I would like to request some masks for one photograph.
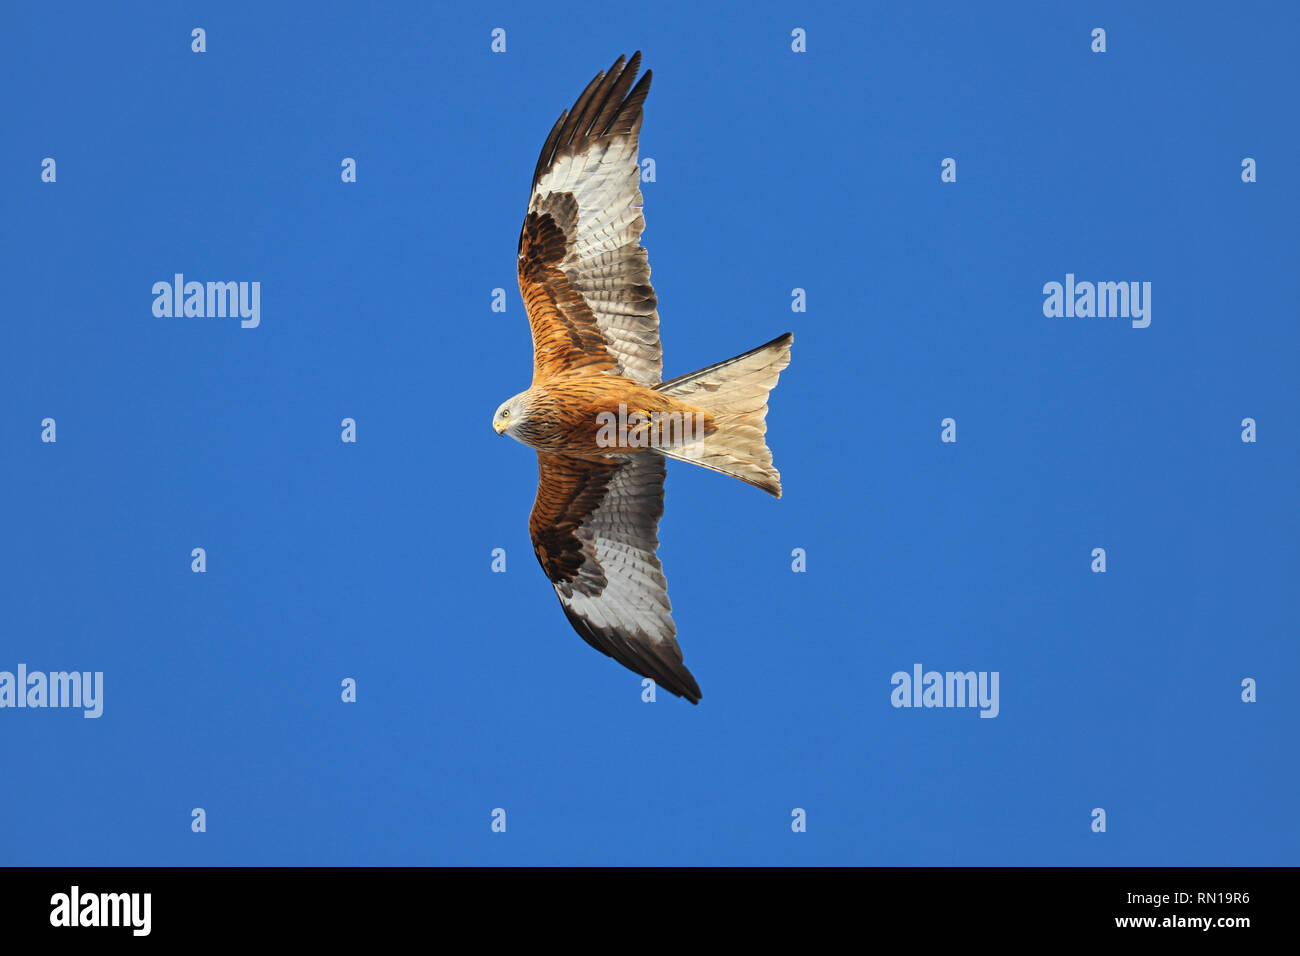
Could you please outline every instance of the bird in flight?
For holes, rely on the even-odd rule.
[[[636,81],[640,52],[597,75],[553,127],[538,158],[518,247],[518,279],[532,334],[534,365],[532,386],[503,403],[494,414],[494,430],[537,450],[539,481],[529,525],[534,551],[572,626],[588,644],[676,695],[698,704],[702,694],[678,647],[665,580],[658,557],[658,523],[663,513],[667,457],[730,475],[780,498],[780,477],[765,441],[767,396],[790,361],[791,333],[709,367],[663,382],[657,300],[644,247],[638,140],[651,71]]]

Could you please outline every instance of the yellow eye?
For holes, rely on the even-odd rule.
[[[501,417],[503,420],[508,418],[510,413],[508,408],[502,410]]]

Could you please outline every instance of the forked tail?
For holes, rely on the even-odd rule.
[[[659,384],[656,388],[678,401],[708,412],[715,427],[704,436],[694,440],[656,449],[661,454],[733,476],[778,497],[782,494],[779,471],[773,466],[772,455],[765,440],[768,393],[776,386],[780,373],[790,363],[791,332],[739,356]]]

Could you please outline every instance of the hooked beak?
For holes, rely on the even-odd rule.
[[[498,435],[502,435],[505,431],[506,425],[503,421],[498,420],[493,423],[494,430]]]

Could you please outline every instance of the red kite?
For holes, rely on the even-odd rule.
[[[701,699],[700,687],[682,661],[657,548],[657,526],[664,509],[665,458],[674,458],[730,475],[780,497],[780,477],[765,442],[767,396],[790,361],[791,334],[704,369],[663,382],[658,310],[646,250],[638,243],[644,227],[637,142],[651,71],[633,85],[640,63],[640,52],[597,75],[552,128],[539,157],[518,248],[518,279],[532,332],[534,371],[531,387],[502,404],[494,415],[495,430],[537,450],[540,476],[529,527],[535,552],[574,629],[589,645],[693,704]]]

